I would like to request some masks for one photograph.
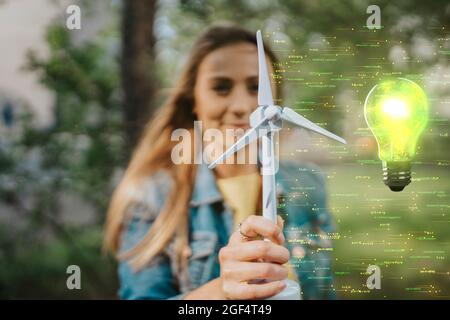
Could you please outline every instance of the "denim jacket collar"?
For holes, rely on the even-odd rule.
[[[202,163],[197,165],[197,169],[193,192],[192,197],[190,202],[190,206],[194,207],[199,206],[204,204],[208,204],[220,201],[223,201],[223,197],[218,188],[216,183],[216,179],[213,170],[208,168],[208,164]],[[286,194],[286,191],[281,183],[277,183],[276,192],[278,197]],[[281,170],[281,163],[280,165],[280,172]],[[278,176],[278,173],[275,175]]]

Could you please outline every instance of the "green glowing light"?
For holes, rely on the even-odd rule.
[[[399,78],[398,79],[388,80],[376,85],[370,92],[366,99],[364,108],[366,121],[375,137],[378,143],[380,159],[386,162],[407,162],[411,161],[415,154],[416,146],[419,136],[426,126],[428,119],[428,104],[426,96],[423,90],[415,83],[407,79]]]
[[[405,103],[404,101],[397,99],[387,99],[383,104],[382,109],[384,113],[393,118],[407,118],[409,114],[409,109]]]

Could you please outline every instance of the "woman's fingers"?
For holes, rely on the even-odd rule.
[[[283,244],[285,240],[283,235],[282,228],[278,225],[267,219],[261,216],[251,215],[241,223],[240,230],[235,232],[230,238],[230,244],[236,243],[240,243],[244,241],[243,235],[250,238],[261,236],[279,244]]]
[[[249,261],[254,261],[252,260],[262,259],[267,262],[272,262],[276,263],[281,264],[288,262],[290,255],[289,250],[282,246],[269,241],[261,240],[254,240],[256,241],[251,241],[225,247],[221,250],[220,255],[221,260]]]
[[[253,262],[240,262],[227,265],[221,270],[223,276],[229,279],[233,279],[237,282],[246,282],[246,281],[262,279],[267,280],[282,280],[286,279],[288,275],[288,271],[286,267],[281,265],[271,263]]]
[[[282,291],[286,286],[284,280],[280,281],[276,281],[267,283],[259,284],[250,284],[242,283],[224,284],[223,289],[225,296],[229,299],[247,299],[245,300],[254,299],[262,299],[270,297],[275,295]]]
[[[283,218],[279,215],[277,215],[277,224],[283,231],[284,226],[284,222]]]
[[[284,265],[289,259],[289,251],[283,245],[285,240],[283,233],[284,222],[278,215],[276,223],[261,216],[251,215],[240,224],[240,230],[238,230],[231,235],[228,245],[221,249],[219,253],[219,258],[221,269],[222,288],[227,298],[234,299],[262,299],[275,295],[283,290],[285,284],[284,280],[288,274],[287,269]],[[252,281],[262,279],[268,280],[272,282],[256,284]],[[261,235],[266,240],[257,240]]]

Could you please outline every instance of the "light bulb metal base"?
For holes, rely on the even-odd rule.
[[[398,192],[403,190],[411,181],[411,163],[407,161],[383,161],[383,180],[385,184],[389,187],[391,191]]]

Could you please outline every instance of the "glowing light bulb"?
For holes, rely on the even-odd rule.
[[[396,99],[387,99],[383,104],[382,109],[384,113],[393,118],[401,119],[402,118],[407,118],[409,114],[409,110],[404,101]]]
[[[365,118],[368,125],[377,141],[379,149],[379,157],[383,163],[383,179],[386,185],[393,191],[401,191],[411,182],[411,161],[414,157],[418,138],[428,122],[428,104],[426,96],[423,90],[415,83],[407,79],[402,78],[398,78],[384,81],[372,88],[367,97],[364,106]]]

